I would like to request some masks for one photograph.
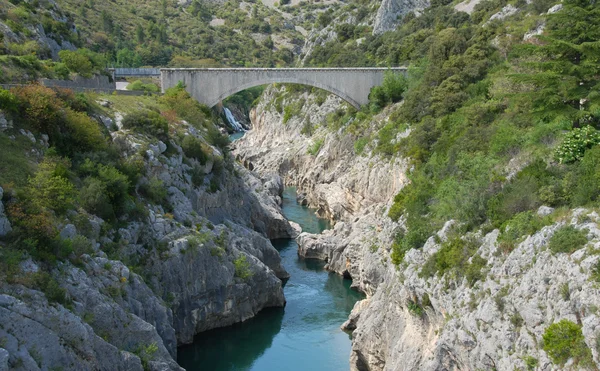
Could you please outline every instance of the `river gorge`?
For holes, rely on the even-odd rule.
[[[296,241],[280,239],[272,241],[282,257],[282,264],[290,274],[290,279],[285,282],[284,291],[286,299],[286,308],[264,310],[248,321],[226,328],[212,330],[197,335],[193,344],[178,349],[178,363],[187,370],[279,370],[284,362],[287,370],[347,370],[351,344],[350,335],[340,330],[340,325],[346,320],[356,301],[361,299],[361,295],[350,287],[350,280],[324,270],[325,262],[298,257]],[[328,222],[315,216],[314,211],[297,203],[295,187],[287,187],[283,194],[283,213],[290,220],[299,224],[305,232],[319,233],[330,227]]]

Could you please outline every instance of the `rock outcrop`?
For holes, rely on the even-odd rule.
[[[50,304],[40,292],[17,286],[3,289],[11,294],[0,294],[0,315],[2,347],[0,351],[0,370],[31,370],[50,369],[57,366],[66,365],[73,369],[84,370],[102,369],[107,370],[143,370],[142,363],[139,357],[130,352],[122,350],[106,341],[95,333],[91,326],[85,323],[83,319],[64,307]],[[160,367],[151,369],[169,369]]]
[[[4,191],[2,187],[0,187],[0,237],[6,236],[8,233],[12,231],[12,229],[9,221],[7,217],[4,212],[4,207],[2,201],[4,193]]]
[[[480,238],[479,254],[487,260],[486,278],[471,287],[464,279],[457,282],[448,277],[422,278],[419,273],[428,258],[441,247],[431,237],[421,250],[410,250],[400,271],[388,264],[383,275],[383,283],[360,313],[353,336],[352,369],[359,370],[366,364],[370,370],[385,370],[496,369],[500,370],[527,369],[526,360],[534,360],[540,369],[549,370],[563,369],[552,363],[540,345],[544,331],[550,324],[561,319],[567,319],[581,324],[585,339],[598,363],[598,355],[595,344],[600,322],[594,308],[600,304],[596,284],[588,278],[599,257],[591,252],[599,247],[598,214],[580,211],[580,216],[573,215],[565,221],[579,229],[589,229],[588,237],[591,241],[586,247],[571,254],[552,254],[547,247],[548,240],[563,223],[548,226],[523,241],[508,255],[499,254],[497,240],[499,232],[495,230]],[[423,314],[414,311],[414,303],[423,303],[425,296],[430,304],[423,305]],[[590,222],[577,222],[587,218]]]
[[[373,34],[380,34],[395,29],[399,24],[399,23],[404,16],[410,13],[418,13],[429,6],[429,0],[383,0],[377,12],[373,29]]]

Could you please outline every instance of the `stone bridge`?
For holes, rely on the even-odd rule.
[[[406,74],[406,67],[396,67],[392,68],[210,68],[200,69],[166,68],[160,69],[162,91],[174,86],[180,81],[186,85],[186,90],[198,101],[210,107],[214,106],[227,97],[243,90],[256,86],[274,83],[293,83],[307,85],[319,88],[335,94],[355,107],[368,103],[368,98],[371,88],[382,84],[384,74],[388,71]]]

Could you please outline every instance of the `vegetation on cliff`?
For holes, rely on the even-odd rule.
[[[162,206],[167,212],[172,210],[167,200],[167,191],[161,180],[147,174],[148,147],[141,147],[136,154],[127,153],[126,145],[118,138],[113,140],[110,136],[111,130],[98,121],[107,112],[95,102],[95,96],[74,93],[68,90],[56,90],[36,85],[0,90],[0,108],[15,127],[0,133],[0,141],[7,144],[0,153],[0,162],[6,169],[0,176],[0,185],[4,190],[3,200],[13,230],[6,238],[7,248],[2,249],[2,256],[31,256],[50,265],[57,261],[69,259],[76,262],[82,254],[92,252],[92,246],[85,231],[89,231],[89,217],[98,216],[107,223],[103,228],[107,231],[137,220],[145,220],[148,216],[147,203]],[[225,151],[228,142],[215,128],[211,111],[196,102],[180,86],[171,89],[160,99],[151,98],[152,105],[147,108],[130,112],[122,120],[122,127],[144,135],[151,141],[161,141],[170,155],[183,154],[190,165],[201,167],[208,161],[221,164],[232,161]],[[223,167],[213,166],[213,173],[196,182],[197,187],[209,188],[209,180],[218,186],[218,173]],[[65,224],[74,224],[82,234],[75,240],[60,235],[61,229]],[[193,118],[189,122],[198,132],[197,136],[184,135],[181,116]],[[30,132],[33,138],[43,138],[47,134],[47,142],[16,139],[20,131]],[[3,272],[14,272],[14,266],[19,260],[6,259],[3,264],[8,265]],[[224,155],[219,154],[212,147],[220,148]],[[15,279],[9,273],[4,279]]]

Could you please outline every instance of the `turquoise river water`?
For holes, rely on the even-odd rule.
[[[347,318],[356,301],[363,296],[350,288],[351,281],[324,270],[324,262],[303,259],[297,256],[297,245],[295,240],[274,240],[273,245],[279,250],[284,266],[291,276],[284,288],[287,304],[285,308],[271,308],[263,310],[254,318],[243,323],[224,328],[208,331],[197,335],[193,344],[178,349],[178,363],[189,371],[229,371],[246,370],[269,371],[281,370],[292,371],[327,371],[348,370],[351,345],[350,335],[340,330],[340,326]],[[313,210],[296,204],[296,188],[290,187],[285,190],[283,200],[283,212],[287,218],[300,224],[305,232],[318,233],[329,227],[327,221],[317,218]]]

